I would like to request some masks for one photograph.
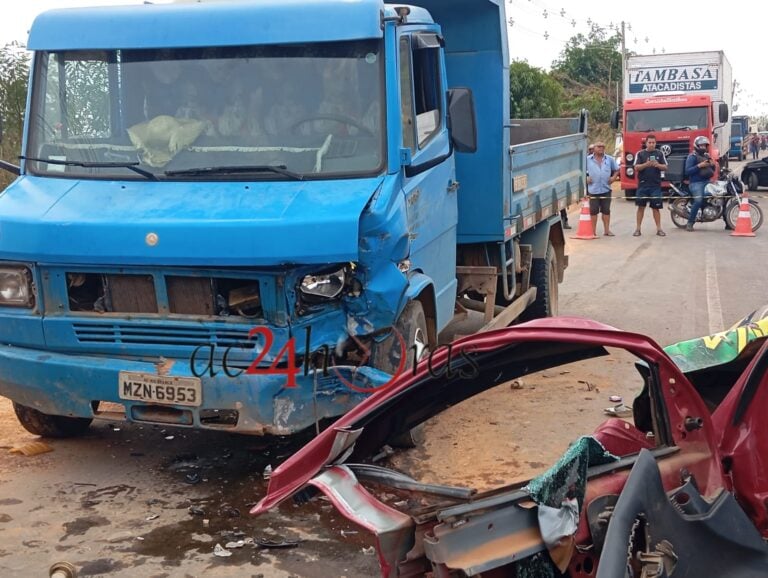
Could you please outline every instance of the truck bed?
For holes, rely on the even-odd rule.
[[[578,118],[564,119],[513,119],[507,128],[510,141],[506,168],[507,176],[502,194],[495,198],[489,197],[499,194],[492,191],[485,192],[486,198],[481,202],[475,197],[459,194],[460,231],[459,243],[501,241],[532,227],[537,223],[555,214],[561,209],[578,200],[579,191],[583,190],[587,141],[586,133],[579,131],[583,121]]]

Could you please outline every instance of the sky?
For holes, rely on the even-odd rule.
[[[593,21],[604,29],[626,23],[626,48],[639,54],[684,52],[723,50],[731,64],[737,87],[735,99],[736,114],[768,115],[768,72],[764,63],[768,57],[768,38],[761,28],[768,19],[768,1],[758,0],[745,4],[736,4],[733,11],[725,14],[727,3],[695,3],[685,0],[671,0],[646,4],[616,0],[581,0],[577,3],[563,0],[506,0],[510,57],[547,70],[558,57],[570,38],[579,32],[587,34]],[[28,31],[36,15],[48,9],[84,6],[141,4],[144,0],[25,0],[15,4],[13,16],[0,19],[0,47],[12,41],[26,42]]]

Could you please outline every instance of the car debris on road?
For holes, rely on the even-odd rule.
[[[577,577],[616,578],[632,568],[633,575],[662,576],[674,575],[747,577],[768,575],[768,513],[762,499],[768,490],[768,474],[753,457],[767,452],[768,424],[763,416],[768,397],[768,308],[750,316],[726,332],[662,349],[650,338],[579,318],[550,318],[456,341],[454,347],[466,347],[480,371],[470,382],[439,372],[446,356],[433,358],[431,373],[424,367],[368,398],[273,471],[266,496],[251,510],[254,515],[266,512],[292,496],[299,504],[323,493],[344,516],[374,536],[382,576],[470,576],[495,570],[529,576],[555,575],[555,567]],[[408,500],[397,500],[398,508],[381,500],[381,490],[403,492],[401,473],[365,463],[390,439],[466,399],[495,386],[546,369],[607,354],[606,348],[624,349],[635,356],[644,387],[631,406],[631,418],[610,417],[592,434],[576,443],[554,467],[524,486],[517,484],[484,492],[409,481],[407,493],[421,497],[416,508]]]

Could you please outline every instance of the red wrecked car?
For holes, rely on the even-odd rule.
[[[724,333],[669,346],[666,351],[646,336],[618,330],[594,321],[575,318],[543,319],[458,340],[452,348],[435,351],[430,369],[420,362],[415,374],[402,375],[388,389],[374,393],[273,471],[266,496],[251,511],[257,515],[291,497],[302,502],[323,493],[344,516],[375,536],[382,576],[556,576],[612,578],[631,577],[768,577],[768,409],[768,317],[760,310]],[[512,379],[562,365],[602,356],[615,348],[632,353],[642,386],[629,419],[610,418],[591,435],[577,439],[550,469],[525,483],[479,492],[469,487],[422,483],[398,471],[376,465],[374,458],[387,442],[451,406]],[[376,497],[381,490],[419,496],[419,500],[400,499],[396,508]]]

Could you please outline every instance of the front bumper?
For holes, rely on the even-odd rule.
[[[306,376],[302,369],[296,377],[296,387],[286,388],[286,375],[249,375],[244,373],[236,377],[229,377],[219,368],[215,375],[201,376],[202,402],[198,407],[130,401],[119,398],[119,371],[158,374],[159,364],[164,375],[193,377],[188,359],[170,359],[161,364],[149,361],[66,354],[2,345],[0,349],[0,394],[26,406],[32,407],[46,414],[88,418],[125,419],[129,421],[222,430],[259,435],[287,435],[306,429],[322,419],[340,416],[365,398],[366,394],[354,390],[346,384],[345,379],[374,390],[392,378],[388,374],[368,367],[356,368],[344,366],[329,370],[326,376],[319,370],[316,378],[311,370]],[[124,405],[124,416],[119,412],[102,412],[98,410],[99,402],[112,402]],[[236,417],[233,422],[224,424],[205,418],[220,412]]]

